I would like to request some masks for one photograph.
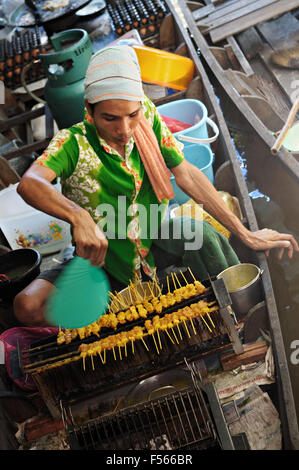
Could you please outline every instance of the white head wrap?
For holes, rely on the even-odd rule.
[[[119,46],[108,47],[101,50],[94,54],[91,59],[86,73],[85,82],[85,97],[89,103],[98,103],[96,102],[112,99],[120,99],[134,101],[141,101],[144,94],[142,84],[139,65],[136,53],[132,47],[124,45]]]

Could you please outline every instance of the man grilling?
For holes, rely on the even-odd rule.
[[[158,113],[152,102],[144,95],[137,57],[134,50],[127,46],[107,47],[92,56],[86,75],[85,84],[85,96],[86,110],[84,121],[56,134],[45,151],[26,172],[18,186],[18,192],[28,204],[50,215],[68,222],[71,226],[76,255],[89,260],[91,264],[105,269],[111,285],[111,290],[119,290],[139,277],[152,278],[156,272],[168,266],[190,266],[197,276],[215,275],[227,267],[239,263],[238,259],[227,240],[212,228],[211,224],[203,223],[203,247],[186,252],[184,239],[174,240],[175,223],[184,224],[184,219],[161,222],[164,210],[156,226],[160,233],[166,223],[170,226],[170,235],[167,239],[150,237],[144,233],[139,213],[141,207],[145,208],[147,227],[153,224],[148,209],[154,205],[165,208],[174,195],[168,173],[172,172],[179,187],[242,241],[253,250],[268,251],[278,247],[280,259],[286,247],[290,258],[299,248],[293,236],[266,229],[252,232],[245,228],[237,217],[228,208],[214,187],[201,171],[183,158],[182,145],[173,136]],[[47,298],[55,287],[55,282],[64,265],[43,273],[15,297],[14,305],[15,316],[23,324],[29,326],[43,326],[47,324],[44,313]],[[105,224],[111,226],[100,209],[104,205],[112,209],[114,216],[113,232],[105,230]],[[63,192],[58,192],[52,184],[57,177],[61,177]],[[119,223],[124,216],[127,221]]]

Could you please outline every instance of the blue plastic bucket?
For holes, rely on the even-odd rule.
[[[207,115],[207,109],[203,103],[197,100],[191,99],[182,99],[165,104],[157,107],[159,113],[163,116],[175,119],[187,124],[191,124],[191,127],[173,134],[177,139],[187,145],[195,143],[200,144],[209,144],[215,141],[219,134],[219,130],[217,126]],[[207,124],[211,126],[214,132],[214,136],[210,137],[209,138]]]
[[[204,144],[189,144],[184,150],[184,155],[186,160],[194,165],[200,169],[214,185],[214,173],[213,171],[214,155],[209,146]],[[174,175],[171,175],[171,182],[174,192],[175,196],[171,203],[183,204],[191,198],[179,188],[176,183]]]

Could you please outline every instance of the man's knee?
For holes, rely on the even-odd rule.
[[[44,281],[40,280],[38,286],[36,281],[30,285],[18,294],[16,296],[13,304],[15,316],[21,324],[28,326],[46,326],[47,324],[44,314],[45,312],[45,303],[48,296],[51,290],[52,286],[48,282]]]
[[[25,325],[30,326],[35,326],[40,323],[41,317],[41,309],[42,305],[40,301],[33,296],[22,291],[15,296],[13,307],[14,305],[14,313],[19,322]]]

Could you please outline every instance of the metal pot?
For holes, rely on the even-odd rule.
[[[224,282],[232,300],[232,307],[238,319],[243,318],[253,306],[264,300],[264,295],[261,280],[262,271],[256,265],[248,263],[242,263],[231,267],[230,267],[218,274],[217,278],[223,278]]]

